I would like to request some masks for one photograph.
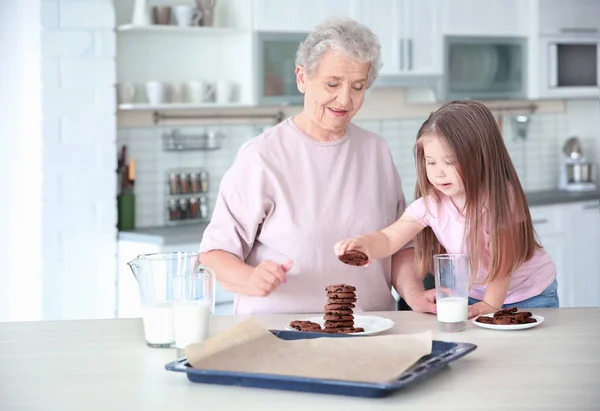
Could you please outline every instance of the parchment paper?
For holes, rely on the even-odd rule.
[[[232,328],[201,343],[188,345],[185,351],[189,364],[194,368],[253,373],[261,373],[362,382],[379,383],[388,382],[395,379],[414,364],[423,356],[431,353],[432,341],[431,332],[409,335],[390,335],[341,338],[322,338],[288,341],[280,339],[275,336],[251,317]]]

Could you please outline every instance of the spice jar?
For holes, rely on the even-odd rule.
[[[179,201],[180,219],[186,219],[189,217],[188,200],[184,198],[182,198],[177,201]]]
[[[199,205],[198,198],[194,197],[193,197],[189,199],[189,218],[193,219],[197,219],[199,216]]]
[[[190,180],[191,192],[194,193],[199,193],[200,191],[200,182],[199,175],[197,172],[194,172],[190,173]]]
[[[179,177],[180,179],[181,193],[184,194],[189,193],[189,178],[187,174],[185,173],[181,173]]]
[[[171,173],[169,176],[169,190],[170,194],[178,194],[179,192],[180,186],[179,179],[179,175],[175,173]]]
[[[200,202],[199,206],[200,212],[200,218],[203,219],[207,219],[208,217],[208,210],[207,197],[205,196],[201,196],[199,200]]]
[[[170,199],[169,202],[168,206],[169,214],[169,219],[170,221],[174,221],[179,219],[179,213],[177,201],[176,199]]]
[[[208,192],[209,186],[209,176],[208,172],[204,171],[203,170],[200,174],[200,178],[201,192],[206,193]]]

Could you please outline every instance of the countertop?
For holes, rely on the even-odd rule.
[[[437,330],[435,315],[403,311],[374,313],[394,320],[396,326],[385,333],[409,334],[432,330],[434,339],[477,344],[477,349],[463,358],[457,360],[434,375],[386,398],[372,399],[190,383],[183,374],[166,371],[163,365],[176,359],[177,351],[170,349],[152,349],[145,346],[141,319],[125,319],[0,323],[0,410],[110,410],[214,410],[223,409],[264,410],[268,409],[285,410],[424,410],[596,410],[600,399],[600,308],[559,308],[555,309],[531,309],[533,313],[545,317],[544,323],[532,329],[516,331],[501,331],[482,329],[470,323],[467,332],[444,333]],[[280,329],[293,319],[300,319],[302,315],[263,315],[255,318],[268,329]],[[214,335],[247,318],[243,316],[212,316],[209,334]]]
[[[200,244],[203,233],[209,223],[198,223],[200,224],[160,227],[141,228],[131,231],[121,231],[118,236],[118,240],[156,244],[163,246],[190,244]],[[558,190],[548,190],[546,191],[534,191],[526,192],[527,200],[530,206],[538,206],[569,203],[596,200],[600,200],[600,194],[597,192],[569,192]]]

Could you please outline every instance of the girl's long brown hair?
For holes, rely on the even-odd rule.
[[[427,197],[438,198],[438,193],[427,178],[424,155],[421,137],[426,134],[439,136],[454,161],[466,193],[465,212],[465,231],[471,263],[471,278],[475,279],[479,263],[480,250],[485,248],[485,261],[481,262],[488,270],[486,283],[497,277],[509,276],[520,265],[531,258],[539,245],[535,239],[535,234],[525,195],[493,114],[484,104],[474,101],[454,101],[447,103],[431,114],[418,131],[415,149],[417,172],[417,184],[414,198]],[[433,255],[446,252],[429,227],[417,235],[415,243],[415,258],[418,271],[423,276],[432,270]],[[488,251],[483,238],[483,229],[490,229],[490,243]],[[485,208],[486,218],[481,214]]]

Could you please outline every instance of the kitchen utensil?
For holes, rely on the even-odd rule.
[[[582,149],[580,140],[576,137],[571,137],[566,140],[563,146],[563,152],[568,158],[575,159],[580,159],[582,156]]]
[[[154,105],[158,105],[164,103],[165,101],[166,88],[164,83],[159,82],[155,81],[150,81],[146,83],[146,89],[147,97],[149,104]]]
[[[515,140],[525,140],[527,137],[530,120],[530,116],[522,115],[518,115],[513,117],[513,127],[515,132],[514,137]]]
[[[197,26],[202,18],[202,12],[198,8],[187,5],[178,5],[174,7],[174,14],[177,25],[182,27]]]
[[[171,21],[171,6],[155,6],[152,8],[153,14],[153,23],[157,25],[169,25]]]
[[[131,24],[138,26],[145,26],[150,24],[150,18],[149,16],[147,0],[135,0],[132,16]]]
[[[199,9],[203,16],[200,22],[201,25],[210,27],[214,25],[214,15],[216,3],[216,0],[196,0],[196,3]]]
[[[199,253],[177,252],[149,254],[139,255],[128,263],[138,283],[146,343],[151,348],[173,348],[177,340],[180,346],[185,344],[204,335],[208,314],[214,313],[215,305],[215,275],[213,270],[200,264]]]
[[[436,295],[437,317],[440,330],[453,332],[466,330],[468,317],[468,296],[470,275],[469,260],[468,255],[464,254],[438,254],[434,256],[434,273],[436,289]]]

